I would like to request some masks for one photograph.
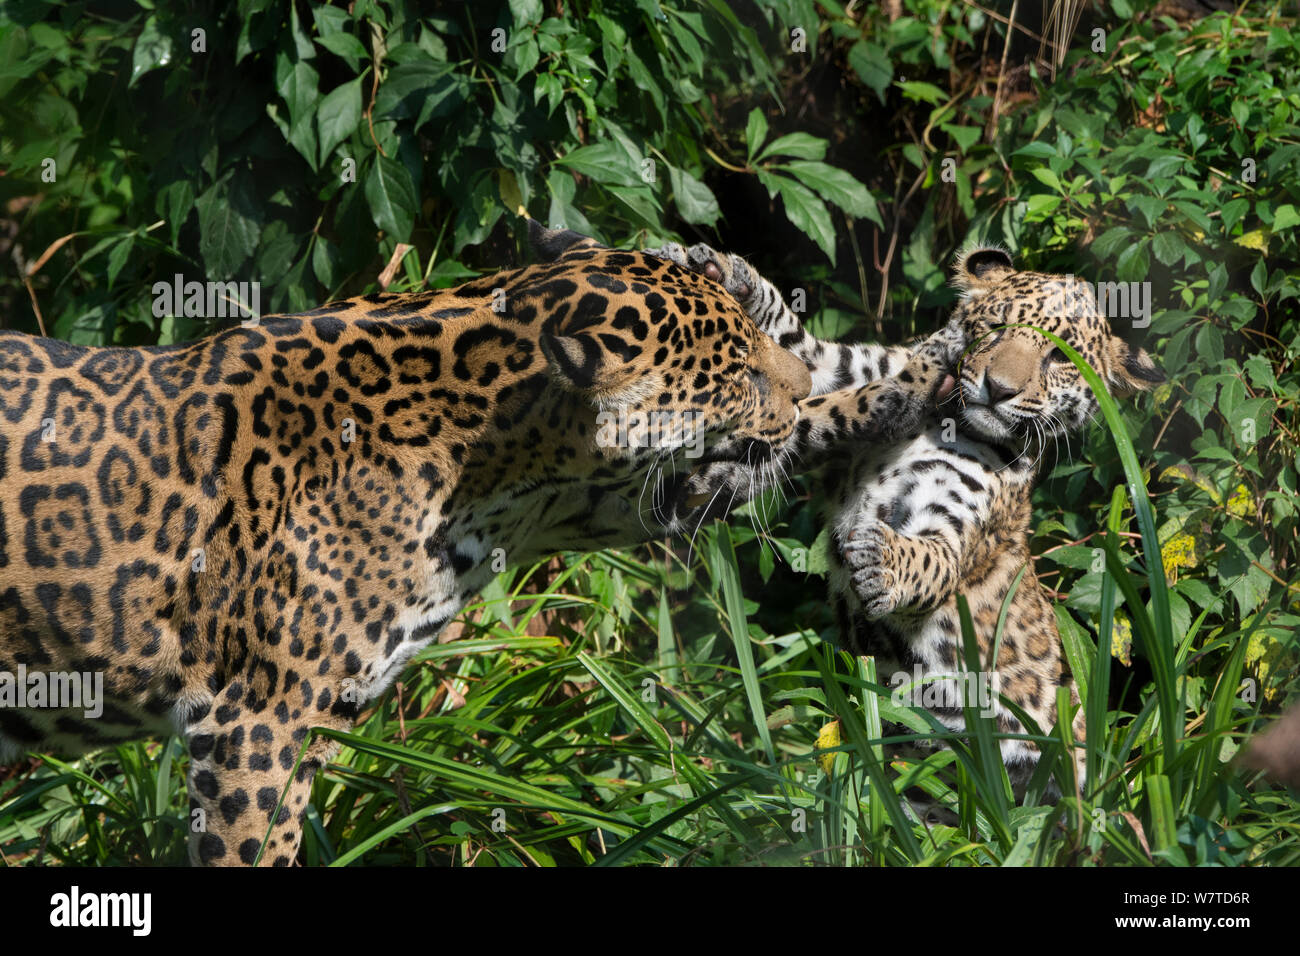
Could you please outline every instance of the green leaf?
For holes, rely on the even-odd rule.
[[[135,232],[128,232],[122,239],[113,246],[109,254],[106,272],[107,286],[111,289],[117,276],[128,260],[134,244]]]
[[[766,158],[776,156],[788,156],[808,160],[821,160],[825,155],[828,145],[826,140],[801,132],[796,132],[779,137],[764,148],[758,157],[760,161]]]
[[[712,225],[720,215],[720,209],[712,191],[703,183],[686,172],[669,165],[669,174],[675,202],[679,212],[686,222],[698,225]]]
[[[746,129],[746,140],[749,160],[753,161],[757,151],[766,139],[768,131],[767,121],[759,109],[755,108],[749,113]]]
[[[1142,216],[1148,228],[1153,228],[1166,210],[1166,201],[1159,197],[1147,195],[1135,195],[1130,200],[1130,205],[1138,210]]]
[[[376,153],[375,162],[366,178],[365,193],[375,225],[399,241],[406,241],[410,235],[418,205],[415,187],[405,166],[394,159]]]
[[[752,718],[770,763],[775,765],[776,761],[774,747],[768,727],[749,634],[736,556],[726,525],[718,523],[712,543],[710,566],[718,588],[722,593],[728,629],[733,641]]]
[[[937,106],[945,103],[949,97],[945,91],[930,83],[918,81],[902,81],[898,84],[906,98],[916,101],[923,101]]]
[[[1166,265],[1172,265],[1182,257],[1186,249],[1186,245],[1180,235],[1172,230],[1163,230],[1156,233],[1152,242],[1152,250],[1157,260]]]
[[[1026,217],[1040,219],[1054,212],[1062,201],[1062,197],[1041,193],[1037,193],[1030,196],[1026,204]]]
[[[1016,157],[1022,156],[1039,159],[1045,159],[1058,156],[1057,150],[1047,143],[1040,141],[1035,141],[1027,144],[1014,151],[1011,156]]]
[[[315,50],[306,32],[302,27],[296,4],[290,4],[290,33],[293,41],[296,57],[300,60],[310,59],[315,56]]]
[[[284,80],[280,83],[280,93],[288,109],[288,120],[285,138],[308,162],[314,169],[318,168],[318,153],[314,119],[316,106],[319,101],[319,77],[316,71],[306,62],[300,60],[285,68],[283,62],[279,68],[285,70]]]
[[[1300,215],[1292,204],[1287,203],[1279,206],[1275,213],[1272,228],[1275,233],[1300,225]]]
[[[978,126],[968,126],[951,123],[942,123],[941,128],[951,136],[956,143],[959,151],[963,154],[969,152],[974,145],[980,141],[984,131]]]
[[[625,150],[612,141],[607,140],[599,143],[577,148],[555,161],[557,165],[567,166],[603,184],[642,185],[639,172]]]
[[[1125,247],[1121,252],[1116,263],[1117,278],[1121,281],[1138,281],[1147,280],[1149,273],[1149,258],[1146,239]]]
[[[452,65],[422,59],[392,67],[375,97],[375,117],[398,119],[414,118],[414,127],[419,130],[429,119],[447,115],[462,104],[468,95],[465,79],[452,71]]]
[[[511,11],[514,24],[516,28],[540,22],[543,16],[543,7],[542,0],[509,0],[509,7]]]
[[[173,51],[172,37],[161,30],[158,25],[156,16],[151,15],[146,20],[143,28],[136,40],[132,56],[132,68],[127,88],[134,87],[140,77],[153,70],[170,64]]]
[[[821,162],[794,160],[779,167],[791,173],[803,183],[818,193],[823,199],[833,203],[855,218],[869,218],[883,227],[873,198],[866,187],[845,171]]]
[[[200,236],[200,252],[209,278],[214,281],[231,280],[256,247],[259,236],[259,227],[250,203],[245,200],[243,190],[233,185],[230,175],[214,184],[194,201],[199,214]]]
[[[369,53],[361,42],[351,34],[346,32],[337,32],[317,37],[315,42],[330,52],[344,60],[352,71],[359,72],[361,63],[369,57]]]
[[[1221,212],[1223,223],[1223,230],[1225,234],[1230,233],[1233,227],[1249,209],[1249,201],[1243,198],[1228,201],[1223,206]]]
[[[865,40],[859,40],[849,51],[848,62],[863,82],[874,91],[882,105],[885,101],[885,91],[893,78],[893,67],[890,59],[884,48]]]
[[[155,203],[155,211],[168,222],[173,248],[178,244],[180,231],[194,206],[194,189],[189,179],[177,179],[159,191]]]
[[[772,177],[783,199],[787,216],[791,222],[812,239],[827,256],[834,266],[836,259],[836,239],[830,214],[824,203],[806,187],[792,179],[784,177]]]
[[[359,125],[362,115],[362,93],[361,88],[362,76],[337,88],[324,97],[317,112],[321,164],[325,163],[338,145],[346,140]]]
[[[577,653],[578,661],[618,704],[621,708],[646,735],[653,744],[665,753],[673,751],[672,742],[667,732],[642,703],[638,695],[596,659],[583,650]]]
[[[1060,192],[1064,191],[1061,183],[1058,177],[1050,168],[1043,166],[1038,166],[1029,170],[1030,174],[1037,180],[1050,188]]]

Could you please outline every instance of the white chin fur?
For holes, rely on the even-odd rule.
[[[968,428],[985,438],[997,440],[1013,437],[1012,429],[993,411],[986,406],[978,405],[967,405],[963,411],[963,421]]]

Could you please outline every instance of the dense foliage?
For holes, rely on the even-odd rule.
[[[398,290],[445,285],[523,258],[519,210],[628,246],[682,235],[746,253],[787,292],[802,290],[819,334],[893,341],[933,327],[952,301],[944,265],[970,236],[1004,242],[1025,266],[1112,282],[1150,282],[1150,314],[1111,321],[1154,353],[1170,380],[1152,397],[1120,408],[1045,465],[1035,544],[1074,671],[1089,697],[1089,787],[1045,805],[1046,770],[1023,807],[1010,806],[981,721],[973,738],[908,769],[880,765],[881,716],[929,734],[925,719],[892,703],[870,665],[830,648],[814,481],[679,544],[566,559],[504,574],[467,616],[464,639],[435,647],[363,722],[316,785],[304,853],[308,862],[516,863],[776,860],[827,863],[1298,863],[1296,798],[1230,763],[1242,740],[1296,693],[1300,369],[1300,32],[1279,3],[1177,24],[1137,0],[1089,5],[1054,78],[1034,58],[1038,45],[975,5],[925,0],[845,7],[811,0],[512,0],[508,3],[190,4],[10,3],[0,17],[1,324],[86,343],[150,344],[195,338],[219,322],[154,316],[152,284],[174,276],[260,280],[266,313],[369,290],[403,243]],[[111,862],[184,858],[183,745],[128,746],[75,764],[34,760],[0,784],[0,847],[9,859]],[[959,828],[902,825],[898,774],[961,809]],[[1045,766],[1070,783],[1062,745],[1047,740]]]

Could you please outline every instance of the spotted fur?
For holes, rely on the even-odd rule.
[[[533,228],[537,238],[565,252],[561,260],[491,275],[451,290],[349,299],[171,348],[92,348],[0,331],[0,671],[102,673],[107,701],[97,720],[71,708],[0,706],[0,761],[27,751],[74,753],[153,735],[181,732],[190,749],[190,806],[204,826],[191,840],[190,856],[201,864],[289,864],[296,856],[311,777],[336,749],[311,728],[349,729],[361,708],[389,688],[403,667],[492,578],[495,555],[517,565],[557,550],[623,546],[694,526],[702,509],[687,502],[690,469],[784,447],[794,431],[810,381],[805,366],[765,337],[730,297],[705,278],[643,254],[606,249],[578,236]],[[704,438],[702,459],[686,458],[682,447],[621,447],[597,440],[602,411],[688,412]]]
[[[1067,686],[1072,704],[1079,704],[1077,689],[1063,659],[1053,608],[1037,581],[1029,546],[1036,465],[1051,442],[1081,431],[1098,409],[1096,399],[1076,367],[1034,325],[1057,335],[1078,351],[1119,398],[1150,388],[1164,379],[1147,354],[1112,333],[1088,285],[1072,277],[1017,271],[1005,251],[978,247],[957,261],[955,282],[963,298],[947,327],[969,343],[948,401],[925,423],[896,432],[892,442],[861,443],[826,468],[825,490],[831,535],[829,588],[842,643],[856,653],[876,655],[878,672],[934,684],[931,693],[917,696],[949,730],[964,731],[962,682],[941,677],[965,670],[956,597],[967,597],[982,662],[990,660],[998,617],[1013,583],[1022,576],[1010,602],[991,685],[1047,731],[1056,724],[1056,688]],[[849,346],[818,342],[808,334],[774,288],[740,259],[701,247],[658,251],[718,280],[742,302],[761,328],[808,363],[815,388],[855,386],[900,367],[910,356],[907,347]],[[1005,739],[1001,751],[1016,786],[1023,786],[1038,761],[1039,748],[1025,740]],[[1025,734],[1025,727],[999,698],[992,707],[1002,733]],[[1076,740],[1084,740],[1081,708],[1072,727]]]

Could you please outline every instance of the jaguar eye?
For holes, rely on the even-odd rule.
[[[1059,364],[1068,363],[1071,361],[1059,347],[1054,347],[1047,357],[1049,363],[1054,364]]]

